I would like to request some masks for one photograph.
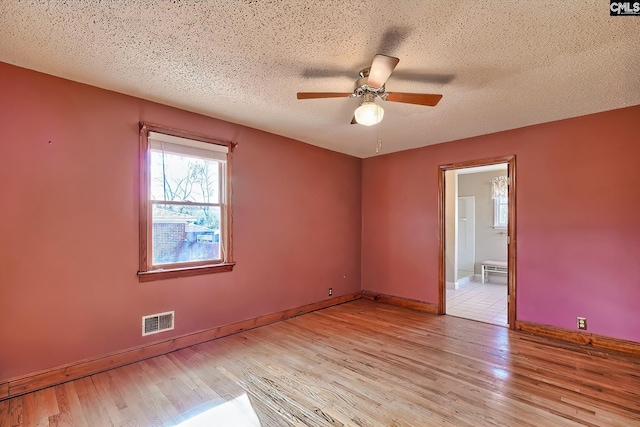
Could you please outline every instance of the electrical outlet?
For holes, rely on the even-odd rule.
[[[332,296],[332,288],[329,288],[328,293],[329,296]]]
[[[577,323],[578,329],[585,330],[587,330],[587,319],[584,317],[577,317]]]

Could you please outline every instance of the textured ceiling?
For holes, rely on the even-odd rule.
[[[382,140],[381,154],[622,107],[640,104],[640,56],[636,48],[640,35],[640,16],[610,17],[608,0],[561,1],[555,0],[384,1],[222,0],[215,1],[107,0],[0,1],[0,61],[235,122],[359,157],[376,156],[376,140]],[[380,126],[349,125],[358,100],[346,98],[296,100],[296,91],[351,92],[359,70],[369,66],[376,52],[400,57],[399,65],[387,83],[387,91],[439,93],[445,95],[436,108],[382,101],[386,113]]]

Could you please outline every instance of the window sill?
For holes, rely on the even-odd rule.
[[[154,270],[143,272],[138,272],[139,282],[146,282],[174,278],[186,277],[232,271],[236,263],[234,262],[228,262],[228,263],[190,267]]]

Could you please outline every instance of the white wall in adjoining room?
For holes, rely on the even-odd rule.
[[[498,176],[506,176],[508,171],[504,170],[499,170],[484,172],[460,174],[458,178],[458,197],[475,196],[476,212],[476,237],[475,242],[476,260],[474,270],[476,275],[481,274],[481,263],[486,260],[507,261],[507,229],[494,229],[494,202],[491,198],[491,179]],[[490,278],[491,282],[506,283],[506,278],[502,275],[493,274]]]

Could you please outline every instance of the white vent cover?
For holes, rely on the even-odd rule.
[[[168,312],[162,313],[145,316],[142,317],[142,336],[144,336],[161,332],[174,329],[174,317],[175,311]]]

